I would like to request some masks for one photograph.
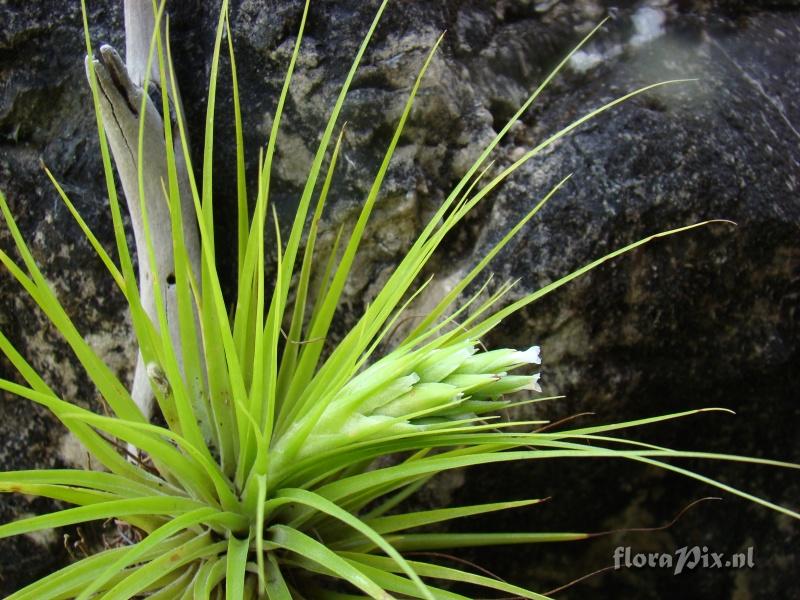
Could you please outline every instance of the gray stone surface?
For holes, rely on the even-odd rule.
[[[662,229],[716,217],[735,220],[739,227],[717,226],[653,244],[582,279],[504,323],[487,338],[493,345],[543,343],[545,390],[569,396],[543,413],[552,419],[592,410],[582,421],[608,422],[703,406],[728,406],[739,416],[705,415],[636,433],[639,438],[667,445],[800,461],[797,439],[798,353],[800,114],[798,64],[799,2],[674,1],[638,2],[618,2],[606,30],[515,128],[496,156],[500,169],[526,148],[593,107],[646,83],[680,76],[700,79],[639,98],[591,123],[525,167],[486,201],[445,246],[432,268],[442,280],[468,266],[556,181],[571,172],[574,178],[493,265],[498,278],[521,277],[518,293],[531,290],[624,243]],[[327,232],[352,218],[366,192],[417,69],[442,28],[449,31],[422,89],[387,182],[337,329],[345,328],[476,153],[559,58],[608,11],[602,3],[587,1],[398,2],[391,3],[345,108],[348,131]],[[112,239],[87,89],[83,82],[79,10],[74,4],[7,2],[0,7],[0,182],[40,262],[79,326],[124,374],[132,363],[133,349],[121,300],[40,169],[40,159],[51,168],[109,249]],[[666,532],[609,536],[589,542],[464,553],[504,577],[544,591],[611,564],[614,545],[630,545],[634,551],[671,551],[696,544],[730,554],[754,546],[755,570],[696,570],[677,577],[656,568],[599,574],[558,598],[776,598],[797,596],[798,524],[729,496],[724,501],[697,506]],[[664,524],[691,500],[714,493],[710,488],[633,464],[597,462],[508,465],[447,478],[419,500],[461,503],[507,498],[554,496],[548,505],[459,525],[481,529],[595,531]],[[274,196],[287,223],[326,112],[372,14],[374,2],[314,2],[279,147]],[[252,157],[264,142],[302,9],[299,1],[242,0],[231,3],[248,145]],[[95,405],[94,394],[54,333],[5,273],[0,278],[0,326],[59,390],[79,402]],[[4,469],[48,467],[84,461],[49,415],[19,400],[6,397],[0,403],[0,463]],[[173,7],[173,42],[195,146],[199,145],[214,15],[209,3],[188,0]],[[67,560],[60,533],[47,538],[0,541],[0,590],[7,591]],[[688,463],[692,467],[796,508],[798,475],[773,469]],[[218,235],[231,240],[234,200],[231,194],[232,147],[217,150]],[[94,40],[121,46],[121,5],[107,1],[90,3]],[[1,520],[47,508],[42,502],[4,495],[0,500]],[[230,103],[221,100],[218,139],[230,130]],[[0,226],[0,246],[11,245],[6,228]],[[8,364],[0,361],[1,376],[12,376]],[[219,94],[227,99],[225,76]]]

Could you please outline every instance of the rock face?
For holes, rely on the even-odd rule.
[[[591,410],[580,422],[613,422],[706,406],[731,407],[738,416],[711,413],[639,432],[634,437],[662,445],[798,461],[800,330],[797,309],[800,286],[800,43],[800,2],[686,0],[642,2],[619,2],[607,26],[518,123],[496,153],[496,170],[505,167],[533,145],[590,110],[644,84],[667,79],[698,78],[641,96],[587,124],[524,167],[482,204],[431,266],[440,282],[475,263],[555,182],[572,172],[570,181],[493,264],[497,279],[522,278],[513,294],[528,292],[619,246],[657,231],[711,218],[731,219],[739,226],[716,225],[653,244],[594,272],[506,321],[487,338],[488,345],[542,343],[546,391],[568,396],[537,414],[556,419]],[[607,12],[597,1],[516,1],[480,2],[407,0],[390,4],[345,108],[348,131],[327,231],[351,219],[369,187],[420,64],[443,28],[448,30],[398,150],[340,320],[344,330],[453,184],[544,75]],[[87,87],[84,81],[80,11],[74,2],[5,3],[0,9],[0,183],[39,262],[80,329],[121,373],[129,373],[135,353],[122,300],[40,169],[40,160],[49,166],[107,248],[114,246]],[[612,564],[615,546],[628,546],[636,552],[674,552],[685,545],[730,554],[753,548],[755,569],[693,569],[676,576],[666,568],[631,568],[599,574],[560,594],[558,598],[773,598],[798,596],[798,523],[727,495],[723,501],[698,505],[665,532],[612,534],[589,542],[470,552],[463,555],[512,581],[545,591]],[[420,496],[421,504],[445,497],[456,503],[553,496],[549,503],[518,513],[460,524],[480,530],[601,531],[665,525],[690,501],[714,493],[713,488],[641,465],[588,461],[584,463],[516,464],[453,476]],[[313,5],[281,138],[273,188],[286,223],[329,108],[375,8],[372,2],[326,0]],[[264,143],[302,9],[300,0],[237,0],[231,10],[250,157]],[[52,329],[5,273],[0,280],[0,328],[65,397],[96,407],[92,388]],[[56,467],[86,461],[50,416],[22,400],[4,396],[0,406],[0,464],[3,470]],[[171,11],[173,48],[196,147],[200,138],[215,11],[209,2],[177,2]],[[7,593],[81,553],[80,532],[0,541],[0,591]],[[775,469],[682,462],[722,481],[795,508],[800,489],[798,474]],[[122,48],[121,2],[91,2],[92,37]],[[234,207],[231,187],[221,173],[232,172],[233,147],[218,144],[217,206]],[[4,495],[0,500],[1,521],[48,508],[44,502]],[[222,78],[218,141],[231,131],[227,79]],[[220,209],[219,235],[231,237],[235,213]],[[1,226],[0,248],[12,248],[9,231]],[[14,377],[10,364],[1,359],[0,376]]]

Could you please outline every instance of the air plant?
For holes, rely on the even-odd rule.
[[[738,456],[679,451],[613,437],[613,431],[696,414],[699,409],[629,422],[541,432],[541,422],[498,420],[498,413],[518,404],[545,401],[538,384],[539,348],[485,350],[479,341],[505,318],[602,263],[659,237],[685,231],[703,223],[655,234],[613,252],[511,303],[503,303],[513,284],[476,286],[492,259],[565,183],[556,185],[415,325],[392,335],[428,281],[419,282],[429,260],[448,233],[524,163],[586,121],[632,97],[669,82],[646,86],[600,107],[552,135],[496,174],[488,167],[492,152],[570,58],[566,57],[508,121],[442,203],[355,324],[340,340],[331,343],[329,334],[366,227],[416,95],[439,41],[425,60],[354,226],[322,254],[315,243],[342,145],[339,116],[354,75],[388,2],[382,2],[330,113],[287,236],[270,213],[271,169],[281,120],[309,9],[307,0],[266,148],[261,154],[252,213],[248,209],[241,116],[227,2],[222,2],[214,49],[201,177],[196,180],[174,73],[162,5],[155,7],[139,86],[110,47],[94,54],[86,25],[87,61],[118,253],[116,263],[82,219],[52,174],[53,184],[127,300],[140,353],[132,392],[87,344],[37,266],[2,195],[0,205],[22,263],[0,250],[0,260],[67,341],[108,407],[108,415],[85,410],[53,390],[1,333],[0,347],[27,384],[0,379],[0,388],[48,408],[103,466],[103,470],[57,469],[1,473],[0,490],[52,498],[75,506],[1,525],[1,537],[113,518],[138,532],[138,542],[100,550],[10,595],[13,600],[69,598],[234,599],[247,598],[337,600],[364,598],[468,599],[446,583],[456,582],[536,600],[546,596],[464,569],[409,558],[406,553],[495,544],[551,542],[587,538],[585,533],[430,533],[425,527],[455,519],[536,504],[539,499],[407,512],[402,502],[447,470],[511,461],[575,458],[623,458],[677,472],[797,518],[797,513],[665,461],[676,458],[707,458],[795,468],[792,464]],[[237,286],[232,307],[223,298],[215,244],[212,184],[216,77],[225,39],[230,57],[235,115],[235,145],[237,156],[238,225]],[[134,222],[140,267],[138,284],[125,236],[109,148],[117,162]],[[274,220],[274,280],[266,280],[270,220]],[[127,102],[133,116],[109,118],[115,94]],[[147,92],[152,78],[162,87],[160,115]],[[135,142],[127,158],[118,151],[121,137]],[[164,425],[150,423],[153,405],[164,415]]]

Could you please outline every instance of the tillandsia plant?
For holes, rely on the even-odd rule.
[[[382,1],[330,113],[286,239],[274,217],[275,277],[267,282],[271,171],[277,135],[309,8],[307,0],[266,148],[261,154],[253,212],[249,212],[234,54],[225,1],[221,7],[212,64],[201,179],[196,181],[169,48],[164,5],[153,6],[141,86],[137,86],[111,48],[94,55],[86,26],[87,68],[94,100],[119,262],[115,262],[81,218],[58,183],[53,183],[128,302],[141,357],[131,392],[81,336],[37,266],[1,194],[0,206],[20,259],[0,250],[0,260],[60,331],[106,403],[107,415],[83,409],[51,388],[1,333],[0,347],[28,385],[0,379],[0,389],[45,406],[79,439],[104,470],[42,470],[1,473],[0,490],[52,498],[76,506],[0,526],[0,537],[112,518],[136,531],[135,543],[101,550],[14,593],[12,599],[97,598],[339,600],[363,598],[468,599],[448,581],[534,600],[545,596],[466,569],[410,558],[406,553],[483,545],[580,540],[589,534],[534,532],[507,534],[429,533],[426,526],[468,516],[535,504],[539,499],[405,512],[402,502],[443,471],[507,461],[605,457],[628,459],[680,473],[791,516],[799,514],[667,462],[675,458],[706,458],[794,468],[788,463],[729,455],[679,451],[614,437],[612,431],[695,414],[689,411],[634,421],[550,432],[540,430],[542,422],[498,421],[498,413],[514,405],[543,401],[538,382],[539,348],[485,350],[479,340],[506,317],[593,268],[656,237],[691,229],[694,225],[657,234],[617,250],[513,302],[502,303],[513,284],[476,286],[490,261],[564,183],[549,191],[427,314],[384,351],[407,310],[427,283],[418,281],[434,251],[463,218],[526,161],[591,118],[664,82],[642,88],[600,107],[538,144],[513,164],[495,173],[488,162],[494,149],[567,62],[566,57],[508,121],[442,203],[352,328],[337,343],[329,343],[330,330],[364,232],[417,92],[437,47],[423,64],[360,213],[348,236],[340,234],[323,259],[314,246],[342,143],[339,115],[353,77],[388,2]],[[235,112],[238,206],[237,290],[232,307],[225,303],[217,267],[212,189],[215,83],[225,40],[230,57]],[[117,162],[137,234],[140,268],[138,284],[123,228],[109,145]],[[109,120],[110,84],[125,92],[136,121]],[[117,152],[120,131],[137,134],[126,159]],[[161,115],[146,92],[154,78],[161,88]],[[162,176],[151,177],[152,153],[163,155]],[[151,424],[150,397],[163,415],[165,425]]]

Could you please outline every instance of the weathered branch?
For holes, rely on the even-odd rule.
[[[155,23],[151,0],[125,0],[126,48],[127,60],[125,65],[115,50],[109,46],[103,46],[94,62],[100,93],[101,115],[130,212],[139,264],[139,280],[143,309],[158,328],[153,273],[148,255],[140,201],[138,151],[139,143],[139,113],[145,93],[141,86],[144,81],[149,50]],[[183,364],[181,351],[175,283],[174,257],[170,213],[164,191],[168,186],[167,156],[162,118],[151,98],[147,95],[145,103],[143,146],[142,150],[143,192],[159,284],[166,313],[170,337],[174,344],[179,363]],[[181,208],[185,243],[192,268],[199,282],[199,262],[200,254],[194,206],[191,198],[187,171],[177,131],[175,152],[181,197]],[[133,399],[148,418],[152,415],[154,398],[145,363],[139,353],[132,388]],[[150,78],[156,85],[164,83],[169,87],[169,97],[173,107],[180,109],[180,95],[169,84],[169,74],[165,83],[160,81],[157,58]]]
[[[150,45],[155,26],[155,15],[153,11],[153,4],[151,0],[125,0],[124,6],[126,65],[130,79],[137,85],[141,86],[144,81]],[[160,73],[158,62],[153,60],[150,76],[150,80],[157,85],[161,84]],[[165,23],[162,18],[161,23]]]

